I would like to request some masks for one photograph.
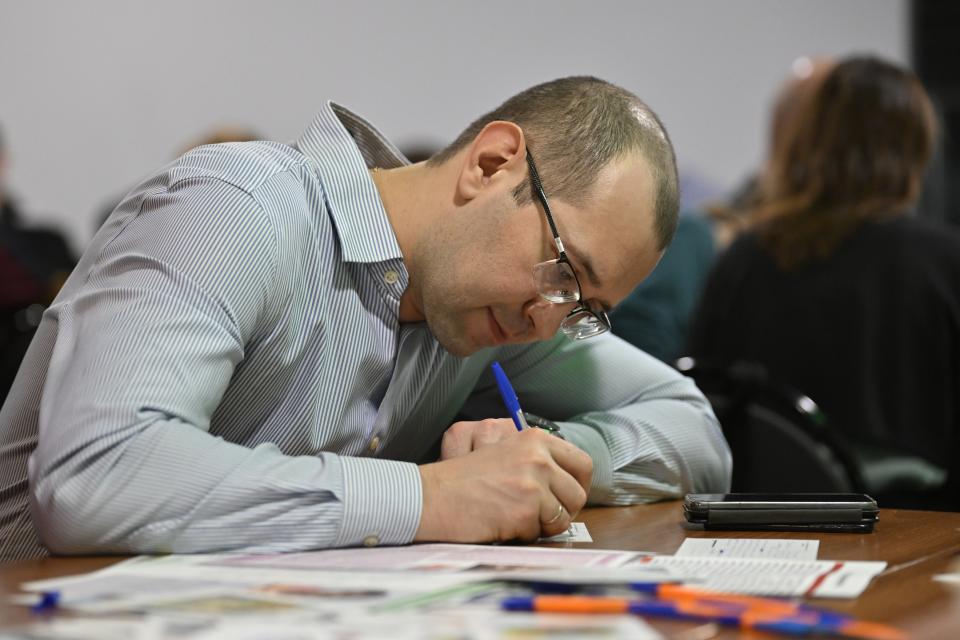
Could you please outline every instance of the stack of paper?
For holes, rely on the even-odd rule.
[[[165,637],[311,640],[315,638],[442,637],[454,630],[464,638],[491,638],[527,633],[563,633],[641,638],[657,637],[638,617],[623,617],[499,614],[498,605],[507,596],[528,592],[530,582],[627,588],[632,583],[679,582],[710,590],[773,596],[856,597],[885,566],[885,562],[817,561],[818,542],[811,540],[725,539],[688,539],[674,556],[609,550],[486,545],[437,544],[264,555],[197,555],[136,558],[87,575],[28,583],[22,589],[35,594],[58,592],[61,606],[100,616],[137,614],[137,619],[58,622],[44,627],[40,636],[31,627],[13,638],[149,637],[157,640]],[[566,533],[567,539],[588,535],[584,528]],[[36,596],[24,596],[24,603],[36,602]],[[56,635],[61,625],[70,635]]]

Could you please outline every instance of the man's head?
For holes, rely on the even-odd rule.
[[[543,203],[536,195],[527,158],[533,157],[558,233],[581,290],[583,303],[599,313],[618,303],[652,270],[675,231],[678,205],[677,178],[673,151],[662,125],[650,109],[629,92],[593,77],[560,79],[528,89],[474,122],[447,148],[410,172],[423,174],[418,196],[407,201],[412,209],[435,212],[418,215],[418,227],[403,252],[411,275],[406,319],[424,318],[442,345],[456,355],[468,355],[483,347],[550,338],[578,303],[553,303],[543,298],[534,275],[536,265],[560,257]],[[404,233],[397,231],[403,248]]]
[[[534,86],[514,96],[495,109],[476,119],[452,143],[429,160],[427,165],[436,165],[447,161],[474,141],[486,125],[496,121],[513,122],[523,130],[527,146],[535,156],[544,189],[555,198],[579,206],[583,205],[601,171],[611,161],[636,153],[647,160],[655,185],[654,223],[658,248],[663,251],[672,240],[678,221],[679,190],[674,150],[665,129],[656,114],[636,96],[620,87],[594,77],[577,76],[559,79]],[[529,184],[522,182],[517,187],[514,195],[518,205],[528,204],[534,198]]]

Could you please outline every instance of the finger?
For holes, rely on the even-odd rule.
[[[551,455],[558,465],[575,479],[584,490],[589,493],[592,478],[593,462],[589,455],[579,448],[569,442],[551,435],[540,430],[529,430],[539,432],[549,450]]]
[[[470,422],[457,422],[447,429],[442,438],[440,460],[446,460],[462,456],[468,454],[472,450],[471,435],[472,430]]]
[[[548,537],[565,532],[568,528],[571,521],[571,517],[561,502],[554,500],[551,502],[552,507],[547,509],[546,513],[541,513],[540,520],[540,537]]]
[[[550,475],[549,488],[552,497],[563,505],[571,520],[578,514],[585,504],[587,499],[587,490],[571,475],[557,465],[556,471]]]
[[[489,419],[477,424],[472,433],[472,449],[474,450],[484,446],[494,444],[503,440],[517,436],[519,433],[511,419]]]
[[[480,421],[463,421],[453,424],[445,433],[441,442],[441,461],[465,455],[479,448],[499,442],[510,437],[514,437],[519,433],[511,419],[487,419]]]

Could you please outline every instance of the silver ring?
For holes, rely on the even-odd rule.
[[[556,515],[548,521],[541,523],[545,526],[548,526],[558,521],[564,514],[565,509],[561,502],[558,506],[558,511]]]

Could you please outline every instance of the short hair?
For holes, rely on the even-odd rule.
[[[535,159],[545,190],[550,196],[580,206],[584,205],[601,171],[611,161],[637,152],[646,159],[654,181],[654,230],[659,251],[663,251],[671,242],[678,222],[679,192],[675,154],[666,130],[657,115],[635,95],[618,86],[594,77],[579,76],[562,78],[534,86],[512,97],[498,107],[475,120],[448,146],[428,160],[428,165],[441,164],[469,145],[488,123],[509,120],[524,131],[527,146]],[[533,197],[531,186],[526,182],[515,188],[514,197],[519,206],[528,203]]]
[[[844,238],[864,221],[888,219],[909,212],[920,196],[925,171],[936,141],[936,116],[930,100],[918,78],[909,70],[873,57],[850,57],[837,64],[798,106],[799,113],[774,147],[762,181],[760,201],[753,217],[761,240],[783,269],[795,268],[807,260],[829,256]]]

